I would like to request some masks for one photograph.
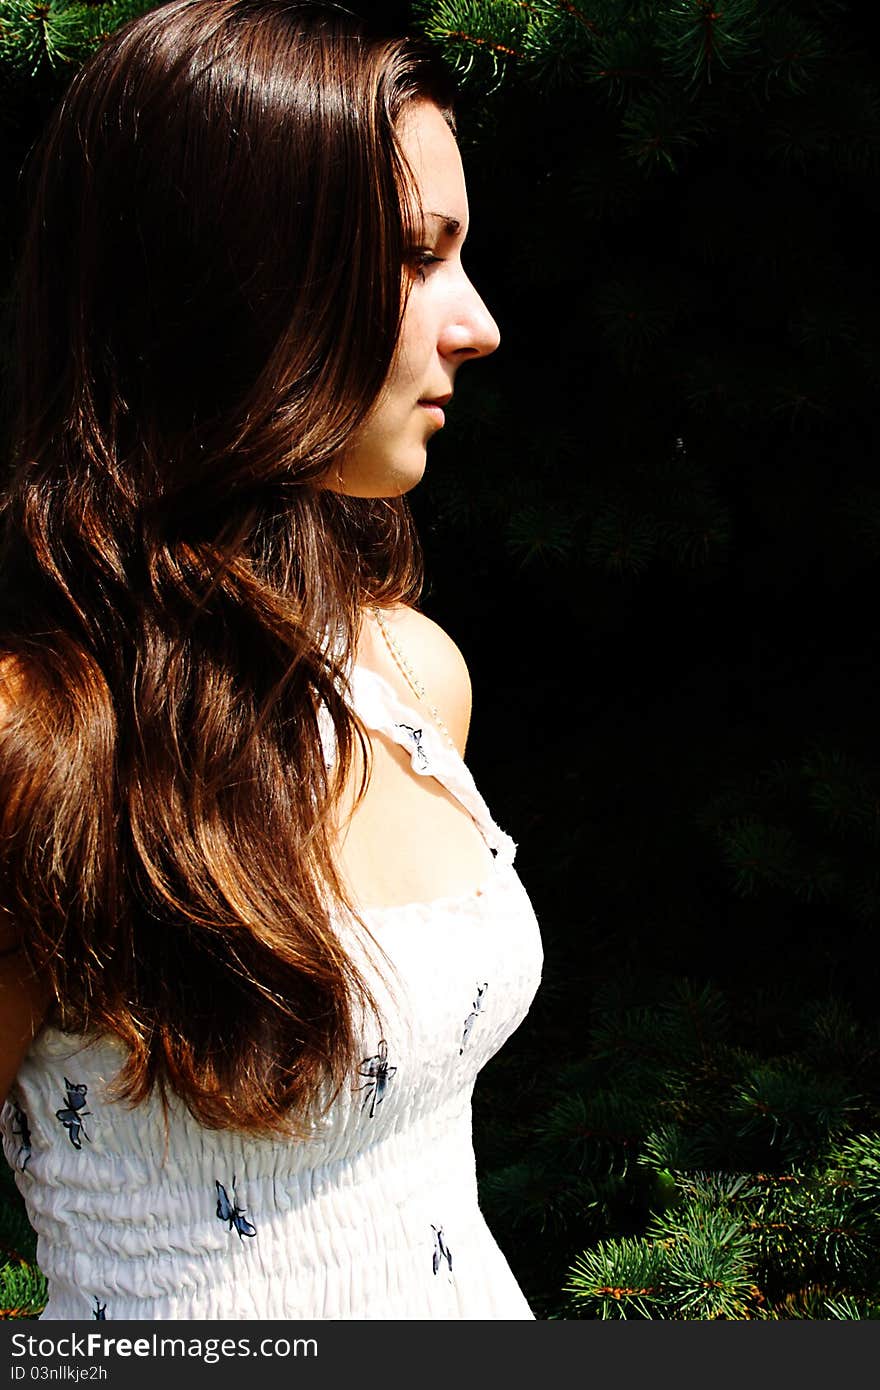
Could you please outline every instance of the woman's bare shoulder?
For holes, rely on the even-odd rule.
[[[434,704],[460,753],[464,752],[471,717],[472,689],[467,663],[459,647],[442,626],[415,608],[402,604],[381,610],[388,634],[415,677],[425,688],[425,706]],[[412,700],[413,693],[375,621],[371,620],[366,635],[367,663],[379,670],[399,689],[403,698]]]

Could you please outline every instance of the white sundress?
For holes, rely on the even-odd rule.
[[[170,1092],[168,1134],[157,1094],[133,1109],[103,1094],[125,1056],[117,1039],[86,1040],[45,1026],[33,1042],[0,1115],[0,1139],[37,1237],[37,1260],[50,1292],[41,1320],[529,1319],[534,1316],[479,1208],[471,1125],[472,1092],[478,1072],[522,1023],[540,983],[543,950],[533,909],[513,866],[515,844],[498,828],[461,757],[378,674],[357,666],[350,677],[352,704],[366,727],[385,734],[410,751],[414,771],[440,781],[471,814],[494,854],[482,889],[467,894],[366,911],[363,919],[398,973],[379,962],[390,989],[371,971],[354,928],[347,944],[373,984],[383,1023],[381,1038],[370,1016],[358,1073],[306,1140],[269,1140],[203,1128]]]

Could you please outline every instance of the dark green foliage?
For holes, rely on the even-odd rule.
[[[492,524],[505,529],[511,552],[524,564],[567,566],[582,560],[637,577],[665,561],[702,566],[723,564],[731,528],[725,471],[753,429],[811,433],[824,422],[837,422],[874,387],[878,363],[873,319],[846,266],[838,263],[833,226],[841,196],[857,202],[876,165],[880,130],[880,94],[874,73],[853,51],[843,6],[811,2],[766,6],[739,0],[717,7],[695,0],[675,4],[491,0],[424,0],[413,7],[422,30],[436,41],[463,81],[465,140],[474,140],[471,169],[501,232],[504,248],[493,255],[495,280],[538,291],[516,299],[517,340],[542,342],[521,381],[512,355],[508,360],[506,400],[518,427],[509,449],[502,429],[495,445],[518,479],[528,472],[547,418],[576,416],[589,424],[589,468],[542,471],[543,507],[518,508],[497,488]],[[664,493],[662,470],[677,437],[700,456],[685,487]],[[469,410],[456,417],[455,454],[467,460],[475,447]],[[441,509],[447,492],[470,486],[471,471],[452,466],[438,489]],[[654,475],[661,506],[640,495],[643,475]],[[540,290],[563,285],[548,322]],[[627,510],[610,497],[606,453]],[[687,532],[672,546],[658,545],[658,532]],[[825,185],[841,176],[853,180],[849,190]],[[533,417],[523,400],[541,403]],[[454,500],[446,513],[461,518]]]
[[[737,1015],[717,988],[672,979],[636,1003],[619,984],[595,996],[582,1060],[555,1068],[527,1098],[528,1121],[519,1124],[522,1162],[491,1170],[481,1184],[482,1199],[541,1312],[546,1317],[705,1319],[847,1318],[880,1315],[880,1033],[857,1022],[839,1000],[809,1001],[751,1016]],[[549,1291],[553,1263],[558,1262],[560,1288]]]
[[[12,1172],[4,1160],[0,1157],[0,1319],[31,1318],[38,1316],[45,1305],[47,1296],[46,1280],[36,1264],[36,1237],[26,1217],[23,1205],[15,1187]]]
[[[0,79],[7,90],[19,83],[37,83],[51,96],[57,93],[72,74],[109,33],[127,20],[153,6],[140,0],[110,0],[106,3],[77,3],[73,0],[54,0],[50,3],[35,3],[31,0],[0,0]]]
[[[880,901],[880,769],[840,749],[816,747],[795,760],[784,761],[719,793],[703,813],[702,823],[714,836],[730,869],[734,888],[744,896],[770,891],[810,904],[830,904],[859,924],[874,923]]]

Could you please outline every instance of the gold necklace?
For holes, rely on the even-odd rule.
[[[429,700],[424,684],[418,679],[393,636],[385,619],[377,607],[372,607],[370,611],[375,618],[387,646],[398,667],[416,696],[426,707],[451,748],[455,749],[456,745],[450,735],[447,727],[435,705]]]

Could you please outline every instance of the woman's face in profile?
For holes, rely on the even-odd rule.
[[[405,493],[419,482],[425,469],[427,441],[443,424],[443,406],[453,392],[455,375],[462,362],[492,353],[499,344],[499,329],[462,268],[461,251],[468,227],[468,208],[464,176],[457,143],[440,110],[432,102],[422,100],[407,108],[399,127],[402,146],[414,175],[419,202],[424,212],[424,226],[408,272],[413,279],[402,325],[397,354],[376,404],[338,466],[335,489],[357,497],[393,497]]]

